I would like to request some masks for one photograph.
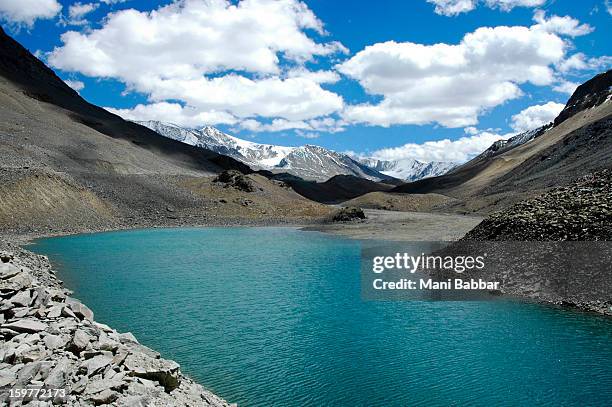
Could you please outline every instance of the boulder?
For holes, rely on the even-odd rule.
[[[92,311],[86,306],[79,301],[71,297],[67,297],[65,302],[70,308],[74,313],[77,316],[82,319],[87,319],[93,322],[93,317],[94,315]]]
[[[31,333],[43,331],[47,328],[47,324],[34,319],[24,319],[26,318],[12,322],[3,324],[2,327],[8,329],[18,332],[22,332]]]
[[[57,318],[61,316],[63,307],[62,305],[54,305],[47,310],[47,317],[50,318]]]
[[[100,354],[84,361],[81,365],[81,369],[85,370],[87,372],[87,376],[91,377],[99,373],[103,372],[105,368],[111,364],[113,357],[108,355],[104,355]]]
[[[113,351],[114,351],[118,348],[119,344],[119,343],[111,339],[105,332],[101,332],[100,337],[99,335],[97,347],[102,350]]]
[[[125,359],[124,364],[129,373],[134,376],[156,381],[162,385],[168,392],[178,387],[180,383],[179,374],[179,365],[175,362],[162,359],[154,359],[142,354],[135,353],[130,355]]]
[[[345,207],[341,208],[332,214],[332,222],[342,222],[366,219],[366,215],[361,208],[353,207]]]
[[[49,335],[44,336],[43,341],[46,347],[51,350],[57,349],[65,347],[67,341],[65,337],[58,335],[49,334]]]
[[[109,390],[105,390],[101,392],[90,396],[89,395],[89,400],[90,400],[96,405],[101,405],[113,403],[119,397],[119,393]]]
[[[67,380],[67,373],[71,364],[70,359],[64,358],[59,360],[53,369],[52,368],[44,382],[47,387],[54,388],[62,388],[66,386]]]
[[[21,272],[19,268],[13,264],[11,263],[0,263],[0,279],[8,279],[14,276],[15,276]]]
[[[76,354],[81,352],[86,348],[90,341],[90,337],[86,332],[81,329],[77,329],[74,334],[69,346],[69,350]]]
[[[251,180],[239,171],[235,170],[225,170],[212,181],[225,184],[225,187],[232,187],[239,190],[246,192],[254,192],[255,188]]]
[[[20,291],[12,297],[11,296],[10,302],[17,306],[25,307],[29,306],[32,301],[29,290],[22,290],[24,291]]]

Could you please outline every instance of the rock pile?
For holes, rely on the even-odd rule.
[[[54,275],[46,258],[24,251],[14,254],[0,251],[0,386],[5,389],[30,388],[65,389],[65,393],[58,392],[42,404],[31,395],[19,400],[10,398],[8,390],[0,393],[0,405],[21,405],[32,401],[32,405],[66,404],[72,406],[86,406],[108,404],[120,406],[229,406],[225,402],[180,373],[177,362],[162,359],[158,353],[140,344],[131,333],[119,333],[105,325],[94,321],[92,311],[79,301],[69,296],[70,292],[62,287],[61,282]]]
[[[244,175],[240,172],[235,170],[226,170],[219,174],[214,180],[214,182],[222,183],[226,187],[232,187],[245,192],[254,192],[255,188],[251,180]]]
[[[366,216],[362,209],[357,207],[343,207],[334,213],[331,220],[334,222],[343,222],[357,220],[361,220],[366,219]]]
[[[589,175],[568,186],[556,188],[533,199],[521,202],[506,210],[494,213],[487,218],[465,236],[465,240],[497,240],[546,241],[589,241],[612,240],[612,169],[607,169]]]

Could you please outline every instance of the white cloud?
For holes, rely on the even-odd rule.
[[[511,127],[517,132],[523,132],[535,129],[553,121],[566,105],[553,102],[549,102],[542,105],[536,105],[528,107],[512,117],[511,122]]]
[[[595,71],[603,69],[610,66],[612,63],[612,57],[606,56],[589,58],[584,53],[576,53],[558,63],[557,68],[559,71],[564,73],[572,71],[588,70]]]
[[[147,74],[164,77],[195,77],[205,73],[221,72],[225,70],[243,70],[260,73],[279,73],[279,54],[292,61],[307,61],[318,55],[328,55],[346,49],[337,42],[317,43],[304,32],[308,29],[323,33],[323,24],[304,4],[295,0],[244,0],[233,6],[229,1],[217,0],[211,1],[181,0],[149,12],[141,12],[133,9],[123,10],[110,14],[102,27],[87,33],[69,32],[62,35],[63,46],[56,48],[49,57],[56,67],[67,70],[78,70],[92,76],[112,76],[136,83],[139,76]]]
[[[450,16],[454,16],[463,13],[471,11],[476,8],[476,0],[426,0],[430,3],[435,4],[434,12],[441,15]]]
[[[428,141],[420,144],[414,143],[409,143],[398,147],[381,149],[372,153],[371,156],[378,159],[383,160],[413,159],[424,162],[434,161],[451,162],[464,162],[469,160],[481,153],[489,147],[496,141],[511,137],[513,134],[502,135],[487,131],[480,131],[474,134],[462,137],[456,140],[446,139],[434,141]]]
[[[86,25],[88,22],[84,17],[95,10],[99,7],[99,3],[82,3],[78,2],[69,6],[68,19],[65,24],[74,25]]]
[[[64,82],[70,87],[76,91],[79,92],[80,90],[84,89],[85,85],[82,81],[74,80],[65,80]]]
[[[430,3],[434,3],[435,7],[434,11],[438,14],[448,16],[454,16],[474,10],[479,3],[487,7],[504,11],[509,11],[516,7],[537,7],[542,5],[547,1],[545,0],[473,0],[426,0]]]
[[[299,137],[307,139],[315,139],[320,137],[320,133],[306,132],[300,130],[296,130],[296,135]]]
[[[572,37],[587,35],[595,30],[587,24],[581,24],[578,20],[568,16],[556,16],[554,15],[547,19],[544,10],[537,10],[534,14],[533,20],[537,23],[534,28],[543,30],[551,33],[555,33]]]
[[[237,122],[236,118],[226,112],[220,111],[209,111],[201,112],[189,107],[184,107],[177,103],[160,102],[146,105],[140,104],[133,108],[129,109],[118,109],[110,107],[105,107],[105,109],[126,119],[138,121],[155,120],[174,123],[181,126],[190,127],[197,127],[205,125],[228,124],[233,124]]]
[[[359,52],[349,60],[337,66],[339,71],[359,82],[369,94],[382,96],[382,100],[376,104],[369,103],[348,106],[342,115],[347,121],[384,126],[399,124],[419,124],[438,123],[447,127],[464,127],[476,124],[479,116],[485,111],[523,94],[518,85],[528,82],[538,86],[549,85],[556,80],[552,66],[564,58],[567,44],[559,35],[534,27],[501,26],[493,28],[482,27],[471,33],[466,34],[458,45],[440,44],[426,45],[407,42],[399,43],[392,41],[372,45]]]
[[[263,123],[260,121],[253,119],[247,119],[239,123],[239,127],[246,130],[254,132],[276,132],[290,130],[298,130],[313,132],[325,132],[334,133],[344,131],[343,122],[327,116],[326,118],[318,119],[292,121],[283,119],[275,119],[268,123]],[[306,134],[302,132],[301,134]]]
[[[37,19],[49,19],[54,17],[61,11],[62,7],[56,0],[0,0],[0,18],[11,23],[19,24],[23,24],[31,27]]]
[[[605,6],[607,11],[611,16],[612,14],[612,2],[609,0],[605,0]]]
[[[148,94],[151,101],[156,102],[179,99],[199,111],[226,111],[231,114],[243,118],[256,116],[284,118],[288,120],[302,120],[330,114],[342,108],[343,99],[335,93],[323,89],[315,82],[301,78],[291,78],[283,79],[275,76],[257,80],[233,74],[214,78],[202,77],[191,79],[168,79],[148,77],[142,77],[136,86],[137,90]]]
[[[200,1],[196,0],[178,0],[171,4],[148,13],[129,9],[109,14],[101,28],[82,33],[70,31],[61,35],[63,45],[54,49],[49,56],[51,66],[67,71],[77,71],[92,77],[111,77],[122,81],[132,90],[147,94],[153,107],[140,106],[133,114],[156,111],[160,102],[181,101],[190,109],[183,119],[189,121],[206,116],[207,112],[217,118],[222,111],[225,117],[238,117],[242,119],[253,117],[281,118],[290,121],[305,120],[327,115],[342,109],[344,100],[338,95],[324,89],[319,85],[338,81],[338,75],[330,71],[309,72],[302,66],[304,62],[347,50],[338,42],[318,42],[309,37],[308,32],[316,32],[322,36],[326,35],[322,23],[303,2],[295,0],[243,0],[236,4],[225,0]],[[295,68],[286,72],[280,62],[282,58]]]
[[[576,89],[579,85],[579,83],[577,83],[565,80],[561,80],[558,84],[553,87],[553,90],[560,93],[564,93],[570,95],[572,95]]]

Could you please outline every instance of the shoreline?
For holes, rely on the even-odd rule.
[[[234,407],[181,372],[179,364],[171,360],[163,359],[159,353],[143,345],[129,332],[121,333],[104,324],[95,321],[93,312],[78,299],[71,297],[72,293],[57,277],[48,258],[25,249],[19,245],[0,240],[0,288],[4,297],[0,325],[0,359],[3,366],[0,379],[7,391],[0,394],[0,400],[5,406],[31,400],[31,396],[24,398],[11,398],[7,388],[41,388],[53,390],[53,396],[45,399],[39,397],[37,401],[86,405],[109,404],[124,406],[157,404],[172,406],[200,405],[214,407]]]

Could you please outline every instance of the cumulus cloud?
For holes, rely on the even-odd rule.
[[[143,77],[137,86],[137,90],[148,94],[151,101],[155,103],[177,99],[183,101],[192,108],[202,112],[213,111],[225,111],[233,116],[244,118],[253,116],[276,117],[292,120],[302,120],[330,114],[342,108],[343,100],[339,95],[323,89],[315,82],[302,78],[286,78],[272,77],[256,80],[232,73],[224,76],[212,78],[204,77],[189,79],[170,79]]]
[[[463,13],[471,11],[476,8],[476,0],[426,0],[430,3],[435,5],[434,12],[441,15],[450,16],[454,16]]]
[[[268,123],[263,123],[260,121],[252,119],[243,120],[239,125],[240,128],[253,132],[276,132],[289,130],[308,131],[312,134],[315,134],[312,132],[321,132],[336,133],[344,130],[343,122],[330,117],[317,119],[293,121],[282,119],[275,119]],[[301,132],[302,136],[307,133]]]
[[[424,162],[434,161],[451,162],[466,162],[482,152],[489,147],[496,141],[509,138],[514,134],[501,135],[494,132],[486,131],[471,131],[472,134],[467,135],[456,140],[445,139],[434,141],[428,141],[420,144],[416,143],[409,143],[398,147],[381,149],[372,153],[371,156],[378,159],[384,160],[413,159]]]
[[[565,73],[572,71],[579,71],[584,70],[597,71],[603,69],[612,65],[612,57],[606,56],[589,58],[584,53],[576,53],[558,63],[557,68],[560,72]]]
[[[85,25],[89,23],[84,17],[95,10],[99,7],[99,3],[82,3],[78,2],[69,6],[68,19],[64,22],[69,25]]]
[[[455,16],[459,14],[468,12],[474,10],[479,3],[490,8],[499,9],[503,11],[509,11],[516,7],[537,7],[543,5],[547,0],[463,0],[426,0],[435,5],[434,13],[447,16]]]
[[[553,121],[565,106],[564,104],[552,102],[541,105],[537,105],[531,106],[523,110],[511,118],[511,127],[518,132],[524,132],[530,130],[535,129]]]
[[[546,18],[546,13],[542,10],[537,10],[534,14],[533,20],[537,23],[533,28],[544,30],[548,32],[555,33],[572,37],[581,36],[591,33],[594,29],[588,24],[581,24],[578,20],[568,16],[551,16],[550,18]]]
[[[61,11],[62,7],[56,0],[0,0],[0,18],[10,23],[21,25],[32,26],[37,19],[49,19],[54,17]]]
[[[185,107],[178,103],[161,102],[150,104],[140,104],[130,109],[118,109],[111,107],[105,107],[105,109],[126,119],[138,121],[157,120],[167,122],[171,122],[181,126],[190,127],[198,127],[206,124],[210,125],[223,124],[233,124],[238,121],[234,116],[223,111],[199,111],[191,107]]]
[[[388,126],[396,124],[419,124],[438,123],[447,127],[464,127],[476,124],[480,115],[487,110],[522,95],[520,84],[529,83],[540,86],[550,85],[556,81],[553,65],[563,60],[567,45],[560,36],[537,27],[501,26],[493,28],[483,27],[465,35],[458,45],[444,44],[425,45],[407,42],[399,43],[392,41],[370,45],[336,68],[341,72],[358,81],[369,94],[382,96],[381,102],[347,106],[342,116],[348,121],[373,125]]]
[[[560,82],[553,87],[553,90],[560,93],[564,93],[570,95],[572,95],[576,89],[579,85],[579,83],[569,81],[565,80],[561,80]]]
[[[74,80],[65,80],[64,82],[70,87],[76,91],[79,92],[80,90],[84,89],[85,85],[82,81]]]
[[[76,71],[89,76],[115,78],[127,84],[128,89],[149,95],[151,106],[142,105],[122,113],[132,116],[156,111],[162,106],[166,113],[170,103],[161,106],[162,102],[181,101],[181,118],[186,121],[207,117],[230,117],[243,119],[260,117],[279,118],[291,121],[310,119],[335,112],[343,107],[343,100],[339,95],[324,89],[319,85],[336,81],[339,75],[329,71],[309,72],[302,66],[305,62],[347,51],[339,42],[317,42],[308,34],[315,32],[322,36],[326,35],[323,24],[305,4],[297,0],[243,0],[235,4],[225,0],[198,1],[194,0],[178,0],[171,4],[147,13],[131,9],[109,14],[100,28],[81,33],[72,31],[62,34],[63,45],[54,49],[47,58],[53,67],[68,71]],[[298,67],[286,72],[281,60]]]

